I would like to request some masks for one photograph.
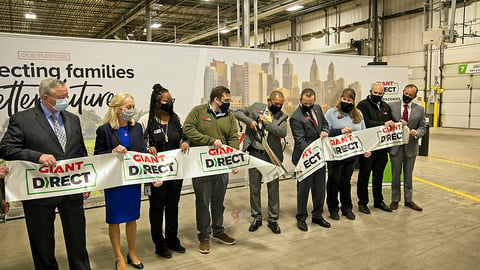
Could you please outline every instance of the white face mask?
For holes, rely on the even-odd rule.
[[[47,102],[54,110],[59,111],[64,111],[68,106],[69,100],[68,98],[64,98],[62,99],[55,99],[55,105],[53,105]]]
[[[134,109],[123,109],[120,116],[121,116],[122,119],[128,122],[129,121],[133,118],[134,114]]]
[[[67,98],[63,98],[65,99],[56,99],[56,103],[54,107],[53,108],[57,111],[63,111],[68,107],[69,99]]]

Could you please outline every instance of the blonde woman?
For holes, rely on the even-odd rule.
[[[106,222],[109,224],[109,236],[116,258],[115,265],[116,269],[126,269],[125,261],[120,248],[120,230],[119,225],[126,222],[126,233],[128,245],[127,263],[138,269],[143,269],[143,264],[135,254],[136,222],[140,215],[141,184],[134,184],[134,185],[122,186],[113,188],[105,189]],[[126,153],[128,150],[140,152],[146,152],[146,148],[143,137],[142,126],[133,120],[135,103],[132,95],[119,93],[115,95],[112,99],[104,120],[104,124],[97,129],[94,154],[117,153]]]

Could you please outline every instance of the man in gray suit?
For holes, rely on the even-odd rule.
[[[407,125],[410,130],[408,144],[392,147],[390,151],[390,156],[392,172],[392,201],[389,207],[393,210],[397,210],[400,199],[400,177],[403,164],[404,182],[404,192],[405,206],[418,211],[424,210],[412,200],[412,178],[415,161],[419,150],[418,139],[422,137],[426,131],[426,125],[425,121],[424,108],[411,101],[417,96],[418,88],[412,84],[408,84],[403,91],[402,101],[398,101],[390,103],[392,113],[392,117],[395,122],[400,121],[403,125]]]
[[[269,156],[262,145],[262,136],[266,137],[268,145],[281,162],[283,161],[283,151],[281,142],[281,138],[286,136],[287,132],[287,128],[286,123],[288,116],[281,110],[284,102],[284,95],[279,91],[273,91],[267,100],[267,104],[261,103],[256,103],[238,110],[235,113],[236,118],[240,121],[246,124],[245,138],[243,144],[243,151],[248,151],[251,156],[270,162]],[[256,231],[262,224],[261,201],[261,186],[262,174],[256,169],[252,167],[249,171],[250,198],[251,212],[253,220],[249,228],[250,233]],[[281,230],[277,222],[279,215],[279,178],[267,183],[268,197],[268,227],[276,234],[280,234]]]
[[[0,157],[6,160],[22,160],[42,164],[47,167],[56,166],[58,160],[62,160],[87,156],[87,152],[84,142],[80,121],[77,116],[64,110],[68,107],[68,89],[62,81],[53,78],[49,78],[41,81],[39,88],[39,101],[34,108],[19,112],[11,116],[7,130],[0,144]],[[83,201],[89,196],[88,192],[69,195],[53,196],[48,198],[34,199],[22,201],[33,260],[36,269],[58,269],[58,264],[55,255],[55,235],[54,222],[57,209],[61,219],[67,252],[69,269],[90,269],[89,257],[86,248],[86,236],[85,232],[86,226]]]
[[[322,109],[318,104],[315,104],[315,92],[311,88],[306,88],[301,92],[300,105],[292,114],[290,120],[290,125],[294,141],[294,147],[292,155],[292,163],[296,166],[303,152],[307,146],[319,138],[327,138],[329,129],[328,123],[324,116]],[[325,199],[325,193],[326,165],[298,183],[297,181],[297,227],[302,231],[308,231],[308,227],[306,223],[307,213],[307,204],[310,190],[311,191],[313,204],[312,217],[312,223],[326,228],[330,228],[331,224],[323,218],[323,207]]]

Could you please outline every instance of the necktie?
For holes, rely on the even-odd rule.
[[[308,112],[312,121],[314,124],[316,129],[318,130],[318,125],[315,118],[314,117],[311,108]]]
[[[59,142],[61,146],[63,151],[65,151],[66,141],[66,135],[64,129],[62,129],[58,121],[58,118],[55,116],[57,115],[52,114],[51,117],[53,121],[54,132],[57,137]]]
[[[408,106],[406,103],[404,106],[404,110],[402,115],[402,119],[405,121],[408,121]]]

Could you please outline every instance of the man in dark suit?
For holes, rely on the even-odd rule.
[[[236,111],[235,115],[238,120],[246,124],[245,138],[243,144],[243,151],[248,151],[251,156],[270,162],[269,156],[262,145],[262,132],[265,136],[268,144],[281,163],[283,160],[283,154],[281,138],[286,136],[287,130],[286,120],[289,116],[281,110],[284,102],[284,95],[279,91],[273,91],[267,100],[267,104],[257,103],[243,108]],[[251,213],[253,220],[249,228],[251,232],[256,231],[262,224],[261,201],[261,185],[262,175],[257,169],[253,168],[249,170],[250,199]],[[268,227],[276,234],[280,234],[281,230],[277,222],[279,215],[279,178],[267,183],[268,197]]]
[[[412,195],[413,191],[412,182],[413,171],[415,162],[419,149],[418,139],[422,137],[426,131],[426,125],[425,121],[424,108],[411,101],[417,96],[418,88],[412,84],[408,84],[403,91],[402,101],[398,101],[390,103],[393,118],[396,122],[399,121],[404,125],[408,126],[410,130],[408,144],[392,147],[390,151],[390,157],[392,168],[392,201],[389,207],[393,210],[397,210],[400,199],[400,177],[403,165],[404,181],[404,192],[405,206],[418,211],[424,210],[412,200]]]
[[[297,165],[302,153],[309,144],[321,137],[322,139],[328,136],[329,129],[327,120],[325,118],[321,107],[315,103],[315,93],[311,88],[306,88],[301,92],[300,105],[293,113],[290,119],[290,125],[294,141],[294,147],[292,155],[292,164]],[[307,231],[308,227],[306,223],[307,213],[307,204],[309,192],[311,190],[313,203],[312,218],[312,222],[326,228],[332,226],[322,217],[325,198],[325,190],[326,168],[324,166],[306,178],[297,183],[297,227],[303,231]]]
[[[42,164],[46,166],[55,166],[58,160],[82,157],[87,155],[80,124],[79,118],[65,110],[68,105],[68,89],[62,81],[50,78],[41,81],[39,89],[39,97],[41,101],[37,103],[35,107],[15,114],[11,116],[7,130],[0,144],[0,157],[7,160],[23,160]],[[89,193],[78,194],[28,200],[23,201],[23,206],[25,217],[35,269],[58,269],[58,264],[55,257],[55,232],[54,228],[55,210],[57,208],[61,218],[70,269],[90,269],[89,257],[86,249],[85,218],[83,206],[83,200],[88,197]]]
[[[370,157],[359,156],[359,168],[357,184],[357,189],[358,205],[359,211],[366,214],[370,214],[370,210],[367,205],[369,201],[368,188],[370,176],[372,174],[372,191],[374,203],[374,207],[382,210],[388,212],[392,211],[384,202],[382,191],[382,187],[384,170],[388,161],[388,153],[389,149],[381,149],[372,152]],[[370,94],[367,98],[362,100],[358,103],[357,108],[362,112],[366,127],[369,128],[383,125],[394,128],[395,124],[392,120],[391,110],[388,104],[382,100],[384,93],[384,87],[381,83],[377,83],[372,86]]]

